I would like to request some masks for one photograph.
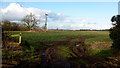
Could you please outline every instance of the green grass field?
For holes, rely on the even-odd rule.
[[[21,62],[23,61],[28,62],[33,62],[29,64],[36,63],[40,64],[44,62],[42,61],[48,61],[52,63],[54,63],[53,61],[55,61],[55,63],[59,62],[68,62],[71,64],[79,65],[80,64],[86,64],[90,66],[94,65],[95,64],[91,64],[91,62],[100,64],[98,63],[105,64],[102,62],[106,62],[106,64],[116,64],[116,66],[117,66],[116,62],[111,63],[113,62],[105,59],[110,57],[114,58],[115,57],[119,57],[119,53],[113,49],[111,48],[112,44],[112,41],[109,36],[109,31],[55,31],[41,32],[37,32],[21,31],[22,35],[22,41],[21,45],[15,43],[19,42],[18,41],[18,37],[8,37],[8,36],[15,35],[20,33],[20,31],[5,31],[7,35],[9,35],[6,37],[10,38],[6,44],[6,47],[4,47],[4,50],[2,54],[3,57],[6,61],[6,59],[11,60],[11,57],[14,61]],[[7,47],[8,45],[8,49]],[[77,46],[78,45],[80,46]]]
[[[77,37],[75,38],[80,37],[84,37],[82,36],[86,37],[85,43],[88,44],[93,44],[93,42],[112,42],[109,37],[109,32],[107,31],[55,31],[41,32],[24,32],[26,31],[22,32],[22,38],[23,40],[34,41],[55,41],[68,40],[68,37]],[[11,31],[10,34],[11,35],[15,34],[19,34],[21,32],[19,31]]]
[[[99,53],[104,50],[109,50],[111,45],[112,45],[112,41],[109,37],[109,31],[56,31],[40,32],[27,32],[23,31],[22,34],[22,39],[23,43],[24,41],[28,41],[27,42],[33,50],[36,49],[38,49],[51,46],[54,45],[60,45],[55,43],[55,42],[64,41],[70,41],[70,43],[66,44],[62,44],[63,46],[67,45],[70,46],[68,45],[72,46],[73,44],[71,43],[79,42],[77,41],[84,40],[85,46],[86,44],[88,48],[88,52],[92,55],[96,55],[95,54]],[[9,31],[10,36],[11,35],[18,34],[21,32],[19,31]],[[19,38],[13,38],[17,40]]]

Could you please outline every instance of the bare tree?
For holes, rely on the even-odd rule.
[[[38,21],[35,16],[34,14],[33,16],[32,12],[30,15],[26,15],[22,20],[28,28],[30,31],[35,28],[38,23]]]

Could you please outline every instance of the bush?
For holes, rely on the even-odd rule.
[[[118,49],[119,51],[120,47],[120,15],[115,15],[117,16],[113,16],[111,20],[113,22],[115,23],[113,25],[115,26],[110,29],[110,37],[113,41],[112,48]]]

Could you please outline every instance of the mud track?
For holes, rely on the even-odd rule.
[[[45,50],[40,51],[41,53],[41,62],[40,67],[43,68],[49,68],[47,67],[52,68],[57,68],[55,67],[60,68],[76,68],[77,67],[76,64],[73,63],[77,60],[75,59],[81,59],[79,58],[83,59],[83,56],[85,60],[86,58],[84,57],[88,57],[88,55],[85,48],[84,49],[85,45],[83,41],[85,40],[79,40],[73,43],[72,41],[72,45],[66,46],[65,45],[71,44],[71,40],[68,41],[60,41],[56,42],[58,41],[54,42],[56,41],[52,42],[52,44],[53,43],[55,44],[51,46],[44,49]],[[68,49],[73,53],[70,53],[64,50],[57,48],[58,46],[62,46],[70,48]],[[68,58],[64,57],[63,56],[58,54],[60,51],[65,52],[65,53],[70,55],[71,57]],[[47,45],[48,44],[51,43],[50,41],[49,43],[48,41]],[[91,59],[91,57],[88,58]],[[78,65],[81,66],[83,65]]]
[[[107,62],[109,61],[110,63],[111,61],[115,63],[120,64],[119,60],[118,60],[119,58],[120,60],[119,56],[118,59],[117,60],[111,59],[113,58],[93,58],[88,55],[87,51],[86,47],[87,48],[85,44],[84,43],[85,37],[77,37],[79,38],[73,37],[69,37],[67,41],[35,41],[35,43],[42,45],[48,46],[42,49],[41,48],[36,49],[36,50],[33,55],[30,56],[32,56],[41,55],[37,57],[34,59],[39,59],[35,61],[14,61],[14,63],[10,63],[6,61],[4,64],[9,63],[10,67],[9,66],[3,67],[4,68],[8,67],[11,68],[97,68],[102,66],[102,68],[110,67],[113,68],[118,68],[109,64],[112,64]],[[28,55],[27,57],[29,57]],[[64,48],[61,48],[62,47]]]

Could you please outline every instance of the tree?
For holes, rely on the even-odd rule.
[[[112,22],[114,22],[113,25],[114,25],[110,30],[110,37],[113,41],[112,47],[116,49],[120,49],[120,15],[115,15],[117,16],[113,16],[111,19]]]
[[[28,28],[23,24],[19,24],[19,27],[20,31],[28,31]]]
[[[0,21],[1,25],[2,25],[2,29],[5,31],[28,31],[28,28],[24,25],[19,23],[13,22],[11,22],[7,20],[2,20],[4,21]]]
[[[11,30],[14,31],[20,31],[19,24],[15,22],[11,22]]]
[[[3,20],[5,21],[1,21],[3,30],[6,31],[19,31],[20,29],[19,28],[19,24],[15,22],[11,22],[7,20]]]
[[[38,21],[35,16],[34,14],[33,16],[32,12],[30,15],[26,15],[22,20],[28,28],[30,31],[35,28],[38,23]]]
[[[8,20],[3,20],[5,21],[1,21],[3,30],[8,31],[12,30],[11,29],[11,22]]]

